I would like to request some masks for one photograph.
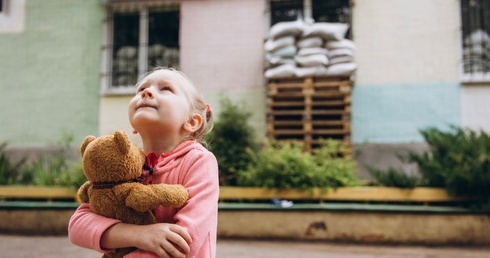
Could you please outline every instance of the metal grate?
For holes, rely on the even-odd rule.
[[[349,0],[331,0],[327,1],[323,0],[311,0],[311,6],[308,5],[306,0],[271,0],[270,2],[271,26],[279,22],[290,21],[306,18],[304,13],[308,13],[312,14],[312,18],[317,22],[337,22],[351,24],[351,9]],[[351,38],[351,33],[349,29],[346,36],[347,38]]]
[[[313,19],[317,22],[335,22],[351,24],[351,10],[349,0],[331,0],[327,1],[323,0],[312,0],[312,13]],[[351,31],[350,28],[346,35],[347,38],[351,38]]]
[[[115,89],[131,88],[137,81],[140,76],[153,69],[158,66],[162,66],[179,68],[179,29],[180,11],[178,5],[146,6],[118,5],[108,6],[108,16],[109,24],[113,27],[108,31],[112,34],[107,46],[111,53],[109,69],[110,81],[110,88]]]
[[[302,19],[304,17],[303,12],[303,0],[273,0],[270,2],[271,10],[271,26],[279,22],[290,21],[294,21],[298,19]]]
[[[0,0],[0,14],[6,14],[7,10],[7,1],[9,0]]]
[[[490,72],[490,6],[490,2],[486,0],[461,0],[462,39],[463,47],[463,70],[464,74],[485,74]]]
[[[136,83],[138,76],[138,66],[139,26],[139,20],[140,18],[138,13],[121,13],[113,15],[114,32],[113,39],[114,45],[113,45],[112,68],[112,78],[113,86],[130,86]]]

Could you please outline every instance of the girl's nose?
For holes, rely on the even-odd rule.
[[[145,88],[142,92],[141,97],[144,98],[148,97],[149,98],[153,98],[153,94],[149,88]]]

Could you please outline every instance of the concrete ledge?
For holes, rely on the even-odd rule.
[[[490,215],[476,214],[461,210],[453,210],[442,207],[408,209],[399,207],[390,209],[386,206],[379,208],[368,207],[350,207],[311,208],[307,210],[293,209],[263,208],[252,210],[231,208],[225,209],[220,209],[218,233],[220,237],[267,239],[320,240],[325,241],[389,244],[455,245],[477,245],[490,246]]]
[[[70,202],[0,202],[0,232],[3,233],[26,234],[43,235],[67,235],[67,230],[68,222],[70,218],[79,204]]]
[[[439,245],[469,245],[490,246],[490,215],[472,212],[465,209],[453,207],[367,204],[346,203],[296,204],[289,208],[283,208],[267,203],[219,203],[219,211],[218,236],[224,238],[312,240],[339,242]],[[79,204],[71,202],[0,202],[0,233],[51,235],[66,235],[68,221]]]
[[[391,213],[395,212],[402,213],[432,213],[455,214],[476,214],[480,213],[463,208],[446,206],[435,206],[413,205],[378,204],[341,203],[302,204],[295,204],[291,207],[284,208],[276,205],[264,203],[220,203],[219,206],[220,211],[248,211],[252,210],[259,211],[269,211],[271,210],[283,212],[296,211],[326,211],[349,212],[355,211],[360,212],[368,212]]]

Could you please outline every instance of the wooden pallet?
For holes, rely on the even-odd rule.
[[[283,140],[290,139],[303,141],[305,145],[305,150],[310,151],[319,144],[319,140],[328,138],[342,140],[350,144],[351,125],[350,121],[351,107],[351,96],[352,82],[347,78],[310,78],[300,79],[277,79],[269,81],[267,92],[267,131],[268,137],[279,140]]]

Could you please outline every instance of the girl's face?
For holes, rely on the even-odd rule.
[[[189,119],[190,109],[189,102],[187,98],[186,93],[179,83],[177,76],[173,71],[163,70],[157,70],[144,78],[138,86],[136,94],[130,102],[128,111],[130,123],[136,131],[141,133],[154,131],[164,133],[171,135],[175,135],[181,132],[183,124]]]

